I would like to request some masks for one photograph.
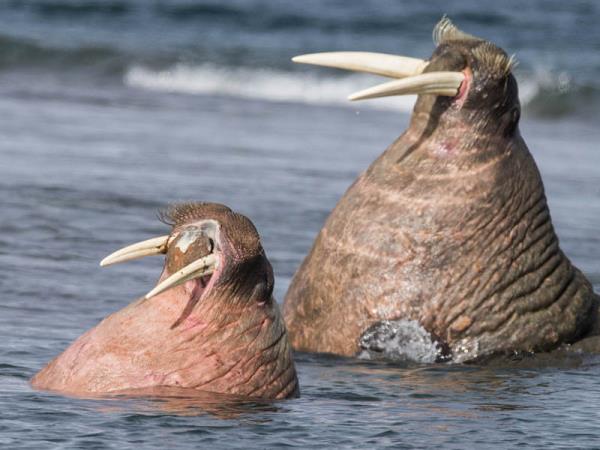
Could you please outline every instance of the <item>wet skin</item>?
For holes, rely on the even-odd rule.
[[[291,348],[277,304],[272,297],[273,273],[255,228],[247,218],[222,205],[206,203],[175,205],[164,218],[172,223],[161,282],[191,263],[208,256],[219,261],[212,273],[188,280],[148,299],[141,299],[112,314],[82,336],[38,373],[31,381],[33,387],[78,395],[84,395],[165,386],[236,395],[245,397],[282,398],[297,396],[299,391]]]
[[[424,72],[450,71],[463,73],[464,79],[455,96],[419,94],[408,129],[354,182],[331,213],[310,252],[295,275],[285,299],[284,314],[293,346],[298,350],[357,355],[361,337],[368,328],[386,320],[416,320],[445,351],[446,360],[467,361],[494,354],[547,351],[598,333],[598,298],[587,279],[561,251],[552,223],[539,171],[519,131],[520,108],[516,81],[511,72],[511,61],[501,48],[448,26],[437,32],[438,44]]]

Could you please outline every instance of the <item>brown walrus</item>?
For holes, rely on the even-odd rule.
[[[511,72],[514,60],[491,42],[463,33],[445,18],[434,28],[435,51],[429,61],[390,55],[354,52],[336,52],[299,56],[294,61],[373,73],[400,79],[351,95],[351,100],[405,94],[419,94],[408,128],[350,187],[326,221],[311,250],[292,280],[284,305],[284,315],[293,346],[300,350],[354,355],[363,350],[385,351],[386,339],[398,338],[399,327],[415,324],[437,343],[439,356],[465,361],[492,354],[546,351],[597,332],[597,314],[599,299],[582,273],[573,266],[561,250],[553,228],[539,171],[518,129],[520,113],[517,84]]]
[[[299,391],[291,348],[277,304],[272,297],[273,271],[262,247],[256,229],[247,218],[222,205],[207,203],[188,203],[171,207],[163,217],[173,227],[170,234],[131,245],[106,257],[100,265],[106,265],[155,254],[166,254],[166,261],[158,285],[142,299],[111,315],[80,337],[66,350],[53,360],[32,379],[32,387],[79,395],[149,388],[159,386],[185,388],[247,397],[282,398],[297,396]]]

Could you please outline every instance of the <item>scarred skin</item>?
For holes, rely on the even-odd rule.
[[[597,332],[598,296],[594,294],[590,283],[562,252],[552,224],[539,171],[518,129],[520,110],[516,81],[510,71],[510,62],[504,51],[488,42],[459,33],[439,37],[439,43],[425,71],[462,71],[466,77],[456,98],[421,94],[417,100],[408,129],[353,183],[328,218],[312,248],[293,279],[284,303],[284,315],[293,346],[299,350],[354,355],[359,351],[359,339],[366,329],[381,320],[417,320],[455,361],[469,361],[483,356],[518,351],[547,351]]]
[[[183,231],[193,229],[208,219],[218,222],[220,231],[215,251],[221,256],[222,263],[217,271],[203,279],[193,279],[148,300],[139,300],[111,315],[76,340],[71,346],[39,372],[31,381],[32,387],[77,395],[93,394],[161,386],[168,386],[241,396],[267,398],[285,398],[299,395],[298,383],[286,330],[277,305],[272,296],[273,282],[272,268],[265,255],[255,228],[249,220],[221,205],[197,203],[179,206],[170,211],[170,217],[174,223],[171,236],[175,237],[174,244]],[[209,253],[212,245],[206,236],[201,236],[182,252],[180,247],[170,244],[161,280],[193,261]]]

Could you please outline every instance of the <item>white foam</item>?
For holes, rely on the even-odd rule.
[[[192,66],[184,64],[177,64],[166,70],[154,70],[141,66],[135,66],[129,69],[125,75],[125,83],[130,86],[157,91],[190,94],[215,94],[274,101],[285,101],[315,104],[343,105],[355,108],[359,105],[347,100],[347,96],[354,92],[384,81],[387,79],[360,74],[356,74],[340,77],[321,77],[303,72],[287,72],[265,69],[257,69],[243,68],[235,69],[219,67],[211,64]],[[416,96],[406,96],[372,100],[360,103],[360,107],[401,110],[411,112]]]
[[[523,105],[527,105],[538,96],[542,95],[542,91],[545,90],[561,93],[566,93],[573,89],[571,76],[565,72],[555,73],[547,69],[539,67],[532,72],[525,74],[521,74],[517,77],[519,85],[519,94],[520,100]]]
[[[361,336],[360,343],[362,350],[357,357],[361,359],[385,359],[397,361],[411,361],[425,363],[433,363],[442,355],[438,343],[433,340],[431,336],[417,321],[409,320],[398,320],[396,321],[382,321],[372,327]]]
[[[161,92],[170,92],[195,95],[208,95],[213,94],[264,100],[298,102],[312,104],[339,105],[355,108],[371,108],[412,112],[416,96],[400,96],[357,102],[349,102],[346,97],[353,92],[387,81],[385,78],[362,74],[352,74],[341,76],[317,74],[304,71],[291,72],[243,67],[237,68],[227,68],[211,64],[191,65],[180,63],[164,70],[156,70],[137,65],[130,68],[125,74],[124,81],[129,86]],[[557,75],[541,68],[531,73],[517,74],[521,102],[524,107],[540,94],[542,90],[554,87],[564,91],[570,89],[570,79],[564,74]]]

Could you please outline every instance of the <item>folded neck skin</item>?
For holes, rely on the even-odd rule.
[[[174,226],[170,235],[155,238],[121,249],[103,260],[102,265],[108,265],[154,254],[166,254],[165,266],[157,285],[143,298],[103,320],[100,324],[82,336],[70,347],[33,378],[33,387],[75,394],[92,394],[164,386],[188,388],[247,397],[282,398],[297,396],[299,391],[292,355],[285,328],[276,303],[272,297],[273,272],[262,248],[258,234],[250,221],[222,205],[206,203],[192,203],[174,206],[163,217]]]

